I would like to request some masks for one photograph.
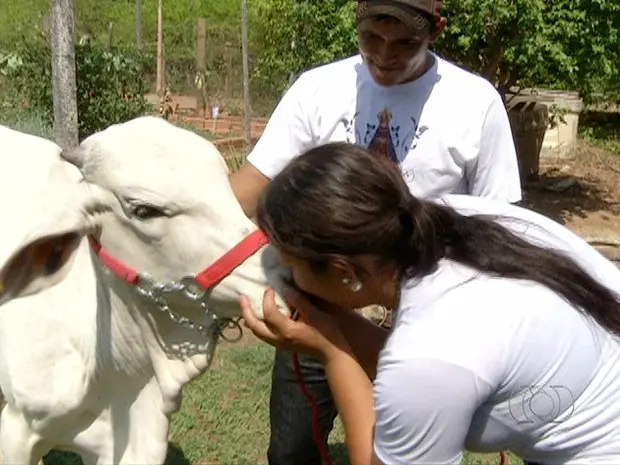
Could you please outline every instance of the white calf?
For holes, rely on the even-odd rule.
[[[182,387],[209,367],[222,323],[239,314],[238,293],[248,294],[260,317],[263,292],[269,284],[280,290],[282,273],[274,254],[241,209],[229,185],[227,164],[213,145],[199,136],[155,117],[143,117],[109,128],[88,138],[75,150],[60,157],[57,146],[14,133],[14,142],[0,159],[2,176],[13,180],[9,188],[1,184],[0,193],[10,213],[3,212],[2,245],[9,227],[13,253],[0,255],[0,385],[7,402],[0,419],[0,447],[3,463],[34,464],[52,448],[69,450],[79,453],[86,464],[162,464],[166,455],[170,415],[180,407]],[[21,169],[7,164],[7,159],[18,155],[24,157]],[[16,246],[15,235],[22,236],[26,226],[31,225],[27,239]],[[283,313],[289,313],[281,300],[277,300]]]

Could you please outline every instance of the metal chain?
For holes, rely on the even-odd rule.
[[[156,304],[158,309],[174,322],[185,328],[201,333],[208,337],[212,337],[215,334],[228,342],[237,342],[242,338],[243,332],[239,322],[241,318],[220,318],[216,314],[211,312],[205,302],[194,297],[189,300],[196,302],[200,302],[201,307],[207,316],[211,318],[211,322],[206,325],[195,323],[190,319],[172,310],[163,296],[162,292],[184,292],[187,287],[183,284],[159,285],[147,276],[141,276],[137,289],[139,294]],[[239,334],[235,337],[228,337],[223,334],[223,330],[228,329],[237,329]],[[185,296],[190,295],[185,292]]]

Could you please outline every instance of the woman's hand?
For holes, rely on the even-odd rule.
[[[318,309],[297,291],[290,288],[284,289],[284,298],[290,306],[298,311],[300,317],[297,321],[283,315],[277,310],[274,291],[270,288],[265,292],[263,300],[263,313],[264,317],[262,321],[257,318],[246,296],[241,296],[242,313],[245,324],[258,338],[271,345],[284,350],[309,354],[325,361],[339,352],[345,351],[350,352],[347,342],[333,319],[329,314]]]

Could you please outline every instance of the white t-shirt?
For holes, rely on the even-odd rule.
[[[434,55],[434,65],[421,77],[408,83],[391,86],[381,86],[374,81],[360,55],[352,57],[312,69],[302,74],[285,94],[271,116],[262,136],[248,157],[248,161],[270,180],[295,156],[317,145],[335,141],[346,141],[366,146],[398,163],[412,193],[417,196],[430,197],[450,193],[468,194],[512,202],[521,201],[521,190],[515,146],[506,110],[496,89],[486,80]]]
[[[374,450],[383,464],[456,464],[461,461],[463,449],[479,452],[511,450],[527,461],[545,464],[620,464],[620,345],[618,340],[547,288],[535,283],[491,277],[445,259],[434,274],[404,284],[390,335],[380,355],[374,389],[376,416]],[[559,224],[530,210],[477,197],[448,195],[438,200],[454,207],[461,213],[502,215],[500,222],[530,242],[565,251],[599,281],[620,294],[620,270],[579,237]]]

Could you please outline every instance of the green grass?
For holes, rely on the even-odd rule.
[[[269,415],[268,411],[273,349],[266,344],[238,345],[223,343],[216,355],[212,368],[185,388],[181,410],[172,417],[172,439],[169,449],[166,465],[251,465],[266,464],[266,453],[269,437]],[[335,465],[348,465],[342,425],[337,419],[335,429],[330,437],[330,453]],[[493,465],[499,463],[499,454],[467,454],[462,465]],[[76,465],[81,462],[73,455],[53,452],[45,459],[45,465]],[[521,460],[510,455],[510,465],[522,465]]]
[[[0,105],[0,124],[25,133],[30,134],[52,140],[54,139],[53,130],[53,126],[39,114],[26,108],[18,108]]]

